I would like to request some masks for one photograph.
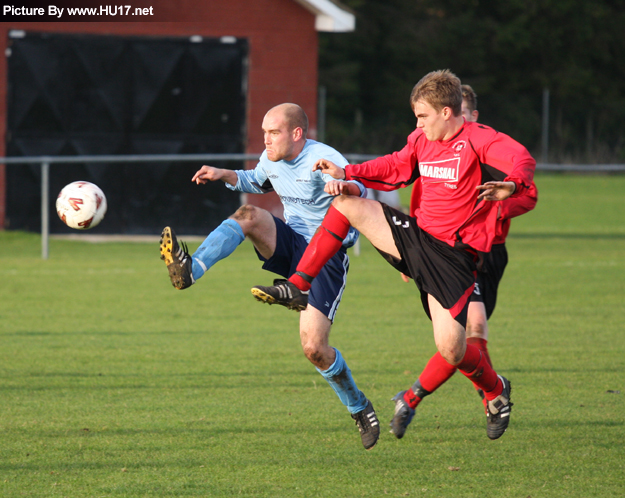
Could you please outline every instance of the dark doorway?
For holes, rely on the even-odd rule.
[[[11,40],[8,62],[8,127],[7,156],[226,153],[244,153],[245,121],[245,94],[247,43],[245,39],[168,38],[124,37],[30,33],[17,32]],[[54,203],[61,188],[72,181],[85,180],[98,184],[108,197],[108,212],[104,221],[92,231],[100,233],[156,234],[166,225],[172,225],[178,233],[206,234],[239,206],[239,196],[224,187],[222,182],[198,187],[189,180],[201,164],[181,162],[112,164],[98,163],[50,165],[50,232],[55,233],[71,232],[55,215]],[[7,217],[9,229],[40,230],[40,166],[7,165]],[[236,169],[244,168],[242,163],[224,162],[215,166]]]

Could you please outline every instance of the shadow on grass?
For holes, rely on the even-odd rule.
[[[573,239],[598,240],[602,239],[609,240],[625,240],[625,233],[562,233],[546,232],[544,233],[510,233],[509,238],[513,239],[517,238],[522,239]]]
[[[573,367],[564,367],[560,368],[556,367],[536,366],[538,367],[526,368],[513,367],[507,368],[499,368],[503,375],[514,373],[530,374],[545,373],[558,373],[579,374],[579,370]],[[584,372],[616,373],[619,374],[623,371],[622,367],[616,366],[611,367],[605,366],[600,367],[584,367]]]

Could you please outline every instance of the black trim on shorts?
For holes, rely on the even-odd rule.
[[[497,299],[498,287],[503,275],[508,262],[508,254],[504,243],[499,244],[494,244],[491,249],[491,252],[483,254],[483,264],[481,270],[477,272],[476,287],[470,298],[470,302],[483,302],[486,310],[487,319],[489,319],[495,308]]]

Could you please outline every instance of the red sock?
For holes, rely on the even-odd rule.
[[[456,371],[456,367],[450,364],[437,352],[428,362],[421,374],[415,386],[407,391],[404,396],[405,401],[414,409],[425,396],[433,392],[450,378]],[[417,385],[420,386],[416,391],[412,389]]]
[[[428,391],[433,392],[450,378],[451,378],[457,369],[456,366],[452,365],[445,360],[438,351],[435,355],[433,355],[422,372],[419,378],[422,387]]]
[[[478,348],[482,353],[485,357],[490,366],[492,367],[492,362],[489,355],[487,348],[487,342],[485,339],[477,338],[467,338],[466,342]],[[477,384],[473,383],[474,387],[477,391],[482,391],[480,387]],[[485,405],[486,405],[486,398],[482,398]]]
[[[470,344],[477,347],[483,354],[491,367],[492,367],[492,362],[489,355],[487,347],[487,340],[479,338],[471,338],[466,339],[467,344]]]
[[[431,393],[424,393],[418,390],[418,394],[414,392],[413,387],[410,387],[404,394],[404,399],[411,408],[415,409],[425,396]]]
[[[460,371],[474,383],[478,387],[483,390],[485,395],[488,400],[494,399],[501,394],[503,387],[494,370],[489,364],[484,354],[475,346],[467,344],[466,352],[463,359],[457,367]]]
[[[296,272],[288,279],[302,291],[309,291],[312,279],[317,276],[327,261],[331,259],[341,247],[344,239],[346,237],[351,226],[346,217],[339,211],[331,205],[321,225],[315,233],[297,266]],[[305,276],[300,275],[301,272]]]

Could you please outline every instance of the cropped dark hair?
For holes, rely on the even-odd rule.
[[[477,110],[477,96],[475,92],[470,85],[463,84],[461,87],[462,89],[462,93],[463,101],[466,102],[466,105],[470,112]]]

